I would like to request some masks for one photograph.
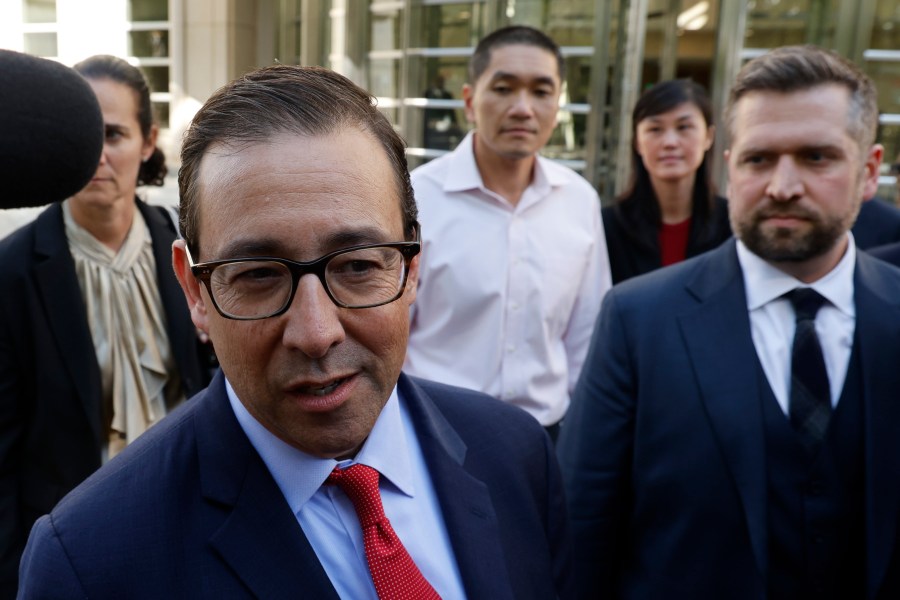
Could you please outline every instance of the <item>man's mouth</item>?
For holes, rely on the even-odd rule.
[[[325,396],[333,392],[341,385],[349,379],[349,377],[338,379],[324,385],[296,386],[293,391],[303,394],[315,396]]]

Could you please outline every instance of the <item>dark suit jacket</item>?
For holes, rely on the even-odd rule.
[[[602,216],[612,275],[613,284],[661,268],[661,253],[658,242],[658,228],[648,223],[627,223],[626,218],[635,219],[638,215],[624,216],[617,205],[603,207]],[[732,235],[729,221],[727,202],[723,197],[715,197],[715,210],[704,228],[697,228],[693,222],[689,235],[686,257],[691,258],[718,246]]]
[[[900,242],[897,242],[872,248],[867,251],[871,255],[900,268]]]
[[[879,246],[900,241],[900,209],[891,203],[877,198],[862,203],[859,214],[853,226],[852,231],[857,247],[867,250]]]
[[[337,599],[337,594],[271,474],[240,427],[226,397],[223,375],[217,375],[208,389],[172,413],[74,491],[35,526],[22,561],[20,598],[186,598]],[[435,487],[468,598],[489,600],[571,598],[570,552],[561,482],[552,444],[538,423],[524,412],[479,393],[401,376],[399,389],[408,406]]]
[[[53,204],[35,220],[0,242],[0,429],[0,599],[14,596],[19,558],[34,520],[50,511],[60,499],[101,465],[101,448],[106,441],[102,421],[100,372],[87,320],[86,311],[64,229],[61,204]],[[196,332],[171,265],[171,245],[176,235],[173,223],[162,210],[137,202],[150,231],[170,344],[188,396],[200,390],[208,379],[198,357]]]
[[[569,496],[579,590],[587,598],[692,598],[765,599],[768,560],[766,441],[760,398],[765,382],[751,336],[743,279],[733,241],[690,261],[623,283],[606,296],[588,358],[562,433],[559,451]],[[857,598],[900,598],[900,358],[900,271],[859,252],[855,272],[856,328],[864,388],[866,563],[867,587]]]

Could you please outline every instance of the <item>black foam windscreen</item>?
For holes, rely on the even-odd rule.
[[[96,171],[103,145],[103,121],[97,98],[88,84],[77,72],[57,62],[7,50],[0,50],[0,208],[38,206],[65,199],[84,187]]]

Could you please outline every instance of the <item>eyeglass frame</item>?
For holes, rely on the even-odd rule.
[[[417,223],[415,227],[416,240],[408,242],[397,242],[356,245],[331,252],[311,261],[296,261],[280,257],[262,256],[243,257],[194,263],[189,248],[185,244],[185,251],[192,274],[199,281],[203,282],[217,311],[223,318],[242,321],[260,320],[279,316],[285,313],[292,304],[302,276],[309,274],[316,275],[330,300],[339,308],[354,309],[373,308],[391,303],[399,299],[405,292],[412,259],[420,253],[421,249],[420,229]],[[283,306],[277,311],[269,315],[252,317],[242,317],[226,314],[219,305],[211,288],[210,279],[214,270],[222,265],[245,262],[262,262],[262,261],[279,263],[285,266],[291,274],[291,291]],[[403,278],[397,295],[385,301],[363,306],[349,306],[337,300],[332,293],[325,277],[327,265],[334,257],[351,252],[373,248],[394,248],[400,251],[403,257],[405,266]]]

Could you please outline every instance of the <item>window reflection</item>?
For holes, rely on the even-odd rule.
[[[745,46],[749,48],[774,48],[780,46],[810,43],[832,48],[834,44],[835,32],[836,0],[750,0],[748,4],[747,27],[745,33]]]
[[[23,21],[26,23],[54,23],[57,21],[56,10],[56,0],[23,0]],[[55,56],[55,54],[48,56]]]

